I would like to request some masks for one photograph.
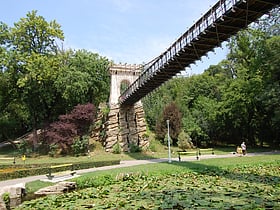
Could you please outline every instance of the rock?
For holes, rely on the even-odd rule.
[[[21,203],[21,199],[25,194],[26,193],[25,188],[25,184],[23,183],[19,183],[19,184],[8,186],[6,186],[0,189],[0,209],[6,209],[6,206],[2,198],[2,197],[4,193],[8,193],[9,194],[10,202],[9,206],[15,206]]]
[[[75,182],[60,182],[55,185],[43,188],[35,192],[36,195],[43,195],[56,194],[60,194],[74,190],[77,187]]]

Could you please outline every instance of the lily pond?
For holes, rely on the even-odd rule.
[[[89,174],[81,177],[75,180],[80,189],[74,192],[57,195],[49,196],[30,201],[25,202],[16,209],[119,209],[243,209],[280,209],[280,155],[266,155],[268,156],[250,157],[241,157],[190,162],[181,162],[150,164],[148,165]]]

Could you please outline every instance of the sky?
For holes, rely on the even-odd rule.
[[[155,58],[163,52],[173,43],[205,13],[215,4],[217,0],[113,0],[6,0],[1,2],[0,13],[0,20],[11,27],[28,13],[33,10],[37,10],[37,15],[41,15],[49,22],[54,20],[61,25],[65,38],[63,45],[64,49],[84,49],[108,58],[116,63],[139,64],[144,64],[149,62]],[[183,73],[189,75],[201,73],[211,65],[215,65],[225,58],[228,51],[226,47],[219,48],[205,56],[189,68]]]

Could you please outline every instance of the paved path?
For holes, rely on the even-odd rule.
[[[121,168],[139,165],[147,164],[151,164],[163,162],[167,162],[169,160],[166,158],[162,158],[160,159],[140,160],[129,160],[121,161],[119,165],[115,165],[100,167],[87,169],[77,170],[77,174],[80,175],[84,173],[92,172],[97,171],[114,169],[115,168]],[[46,175],[39,175],[37,176],[33,176],[15,179],[3,181],[0,181],[0,189],[3,187],[17,184],[21,183],[25,184],[25,183],[33,181],[38,180],[46,179]],[[217,158],[229,158],[238,157],[239,155],[228,153],[230,154],[222,155],[204,155],[200,156],[200,160],[204,159]],[[276,152],[253,153],[249,153],[245,156],[253,156],[258,155],[273,154],[278,153],[279,155],[279,151],[274,151]],[[196,156],[182,156],[180,161],[196,161]],[[172,161],[178,161],[178,158],[173,158]]]

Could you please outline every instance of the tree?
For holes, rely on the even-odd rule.
[[[178,138],[178,146],[181,150],[186,151],[187,149],[191,149],[194,148],[192,140],[190,136],[182,130],[179,135]]]
[[[110,64],[109,60],[95,53],[89,52],[85,50],[79,50],[75,52],[70,50],[64,52],[60,52],[60,60],[63,67],[59,73],[57,78],[55,82],[55,87],[61,94],[67,108],[71,108],[75,105],[79,103],[95,103],[96,107],[100,103],[108,100],[109,96],[110,84],[110,77],[108,69]]]
[[[53,88],[52,84],[54,72],[57,70],[56,64],[58,64],[56,58],[57,46],[56,41],[63,40],[63,33],[59,26],[55,21],[47,22],[42,16],[38,16],[36,10],[28,13],[25,18],[21,18],[19,22],[15,23],[13,28],[5,28],[6,39],[4,43],[2,40],[2,45],[5,49],[7,54],[6,61],[2,67],[7,72],[10,77],[9,79],[12,85],[11,89],[13,97],[18,98],[22,101],[28,110],[33,132],[34,148],[36,148],[38,139],[37,136],[37,130],[40,123],[46,116],[50,107],[54,100],[53,91],[49,90]]]
[[[79,105],[75,106],[73,110],[68,114],[63,115],[59,116],[59,121],[53,122],[45,129],[45,133],[41,136],[43,136],[43,144],[50,145],[56,150],[55,154],[70,154],[73,150],[77,151],[77,145],[80,146],[82,145],[84,148],[84,141],[88,139],[83,137],[89,130],[90,125],[92,124],[95,118],[95,108],[93,104],[89,104]]]
[[[161,139],[162,140],[164,140],[164,138],[167,133],[167,120],[169,120],[170,132],[170,136],[173,140],[173,144],[177,144],[177,142],[178,136],[181,130],[181,114],[179,109],[177,105],[173,102],[168,105],[167,105],[163,111],[162,115],[157,122],[156,127],[156,131],[157,137]]]
[[[280,7],[276,7],[269,12],[269,14],[263,16],[258,22],[253,25],[253,28],[259,29],[263,31],[269,35],[270,36],[279,36],[280,34]]]

